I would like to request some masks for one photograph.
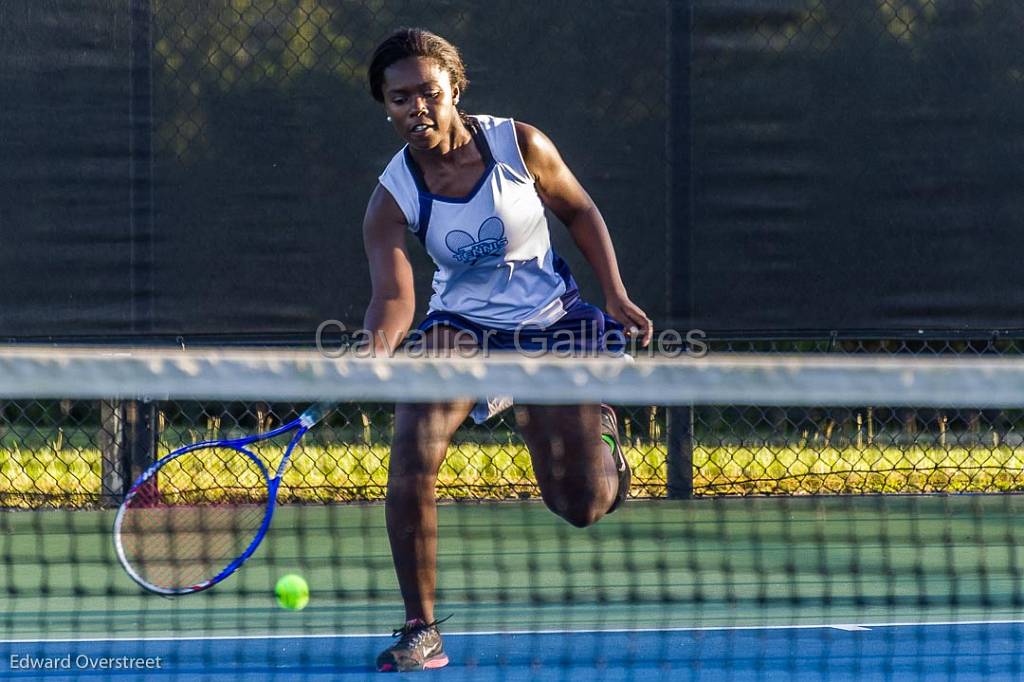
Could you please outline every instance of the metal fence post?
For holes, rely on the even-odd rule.
[[[124,405],[124,469],[126,476],[124,487],[125,494],[131,485],[156,458],[158,437],[157,412],[157,403],[147,401],[126,401]]]
[[[686,499],[693,496],[694,467],[693,462],[693,408],[686,406],[669,408],[667,416],[667,432],[668,436],[667,449],[667,480],[668,498],[673,499]]]
[[[125,488],[125,473],[123,465],[124,438],[122,402],[118,401],[103,400],[100,404],[101,427],[98,440],[101,451],[101,505],[108,507],[118,505]]]
[[[135,401],[101,401],[101,429],[99,441],[102,454],[101,477],[101,497],[103,506],[117,506],[133,482],[157,457],[159,432],[157,404],[153,402]]]
[[[151,0],[130,0],[130,69],[129,80],[130,90],[129,107],[130,209],[129,222],[131,257],[130,268],[131,304],[131,329],[134,334],[152,331],[155,312],[153,308],[154,235],[153,214],[154,203],[153,170],[153,158],[152,9]]]
[[[666,78],[666,101],[669,114],[666,124],[666,147],[668,152],[666,233],[667,251],[671,256],[666,275],[666,318],[676,325],[692,325],[692,289],[690,282],[692,211],[692,127],[690,102],[692,9],[691,0],[669,0],[667,4],[666,40],[668,71]],[[669,407],[667,415],[667,479],[668,497],[676,499],[692,497],[693,491],[693,413],[692,407]]]

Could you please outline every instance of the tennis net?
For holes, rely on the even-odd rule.
[[[389,457],[397,435],[392,404],[512,395],[519,406],[608,402],[618,406],[620,440],[633,474],[630,501],[592,525],[551,513],[558,500],[541,498],[530,454],[518,433],[545,412],[507,411],[480,426],[469,420],[455,433],[438,477],[437,617],[454,616],[441,627],[451,665],[441,674],[456,679],[816,679],[1014,679],[1024,670],[1019,480],[1012,420],[1024,394],[1024,363],[1006,359],[720,356],[668,360],[404,359],[373,361],[328,358],[311,352],[9,349],[0,354],[0,566],[0,670],[6,675],[237,679],[241,677],[363,679],[374,674],[374,660],[405,620],[385,518]],[[240,570],[205,592],[168,599],[144,592],[118,563],[112,532],[116,509],[135,478],[157,458],[187,443],[272,432],[317,400],[336,404],[299,444],[285,472],[268,536]],[[741,416],[755,408],[786,417],[815,409],[837,423],[828,445],[759,428],[758,439],[727,444],[693,425],[700,409]],[[203,491],[200,503],[254,503],[252,474],[212,457],[161,475],[159,486]],[[924,495],[747,495],[765,490],[758,481],[796,476],[823,481],[816,491],[863,489],[843,482],[882,476],[881,491],[905,468],[902,480],[926,480]],[[944,430],[893,450],[863,419],[868,413],[925,409]],[[1008,414],[1000,448],[979,447],[942,414]],[[273,585],[285,574],[301,574],[310,585],[310,604],[300,611],[276,605]],[[751,462],[741,474],[707,453],[728,446]],[[281,441],[252,449],[271,469],[285,452]],[[828,462],[832,450],[868,452],[856,467]],[[224,529],[197,521],[198,555]],[[143,541],[172,545],[178,536],[153,527]],[[789,460],[782,469],[757,461],[763,447]],[[986,470],[985,493],[949,494],[971,489]],[[552,434],[553,450],[572,447]]]

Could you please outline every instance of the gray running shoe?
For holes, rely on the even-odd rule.
[[[437,626],[441,621],[425,623],[418,618],[407,622],[402,628],[395,630],[392,634],[400,639],[377,656],[376,665],[378,672],[407,672],[441,668],[448,664],[449,660],[443,649],[442,639]]]

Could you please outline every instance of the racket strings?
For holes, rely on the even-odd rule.
[[[150,585],[169,590],[185,589],[212,579],[245,551],[257,534],[267,513],[267,487],[263,472],[253,460],[238,450],[218,446],[197,449],[170,460],[141,485],[125,506],[120,528],[120,537],[125,559],[139,578]]]

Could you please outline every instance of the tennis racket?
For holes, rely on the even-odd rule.
[[[256,550],[269,528],[282,475],[298,442],[333,406],[328,403],[317,403],[294,420],[266,433],[236,439],[214,440],[187,445],[172,452],[151,465],[134,483],[118,509],[113,531],[116,554],[127,574],[146,590],[167,596],[197,593],[218,584],[239,568]],[[272,478],[267,467],[250,445],[292,433],[282,458]]]

